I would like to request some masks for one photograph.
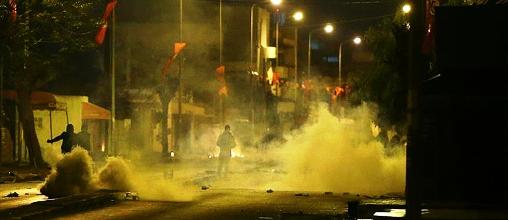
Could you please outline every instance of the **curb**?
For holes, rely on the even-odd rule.
[[[5,219],[27,219],[42,218],[48,215],[55,214],[59,212],[66,212],[78,209],[85,209],[108,203],[114,203],[121,199],[121,195],[126,194],[116,191],[100,191],[94,193],[86,194],[82,194],[48,200],[46,201],[35,202],[29,205],[22,206],[0,212],[0,218]]]

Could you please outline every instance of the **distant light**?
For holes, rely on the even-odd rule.
[[[279,6],[282,2],[282,0],[271,0],[272,5],[277,6]]]
[[[259,73],[255,71],[251,71],[251,74],[257,76],[259,76]]]
[[[293,18],[295,21],[299,21],[303,20],[304,15],[303,14],[301,11],[298,11],[293,14]]]
[[[175,156],[175,152],[171,151],[170,153],[170,157],[174,158]]]
[[[411,26],[409,22],[407,22],[406,25],[405,25],[407,30],[410,30],[411,28]]]
[[[411,8],[412,9],[410,4],[406,3],[407,4],[404,4],[402,8],[402,12],[405,14],[407,14],[411,12]]]
[[[361,38],[357,36],[357,38],[356,36],[353,40],[354,44],[358,45],[361,44],[362,40]]]
[[[334,31],[334,26],[331,24],[326,24],[325,28],[324,26],[324,30],[326,33],[330,33]]]
[[[101,144],[101,151],[104,152],[105,150],[105,144],[103,141]]]

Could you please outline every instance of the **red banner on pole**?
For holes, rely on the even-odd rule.
[[[224,85],[220,87],[218,91],[218,94],[221,95],[227,96],[228,94],[228,90],[226,85]]]
[[[425,15],[425,31],[426,29],[425,35],[422,46],[422,52],[425,54],[430,54],[431,52],[434,48],[434,29],[433,31],[435,12],[435,7],[438,7],[440,4],[440,0],[426,0]]]
[[[105,11],[102,18],[102,24],[96,36],[96,42],[98,45],[102,45],[103,42],[107,31],[108,22],[109,18],[116,6],[117,2],[118,1],[114,0],[107,4]]]
[[[107,4],[105,12],[104,12],[102,20],[104,21],[108,21],[109,17],[114,9],[115,9],[117,2],[118,1],[114,0],[112,1]]]
[[[184,42],[177,42],[175,43],[174,44],[174,55],[176,56],[186,47],[186,43]]]
[[[107,23],[105,24],[103,24],[100,28],[97,34],[95,39],[96,43],[96,44],[101,45],[103,42],[104,41],[107,30]]]
[[[162,71],[162,75],[165,76],[166,76],[168,72],[170,67],[176,58],[182,50],[186,47],[186,43],[184,42],[177,42],[175,43],[174,44],[174,48],[173,55],[169,57],[164,66]]]
[[[17,15],[17,5],[16,0],[9,0],[9,4],[11,11],[11,21],[14,22],[16,21]]]

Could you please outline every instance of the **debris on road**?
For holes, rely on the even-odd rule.
[[[203,190],[205,190],[209,189],[209,186],[201,186],[202,191]]]
[[[324,195],[333,195],[333,192],[331,192],[327,191],[329,192],[324,192]]]
[[[274,191],[271,189],[269,189],[265,192],[269,193],[273,193]]]
[[[19,197],[19,194],[16,192],[12,192],[10,193],[4,197]]]
[[[307,193],[296,193],[295,196],[304,196],[306,197],[311,196]]]
[[[139,200],[139,197],[137,193],[135,192],[126,192],[125,195],[125,200],[133,200],[135,201]]]

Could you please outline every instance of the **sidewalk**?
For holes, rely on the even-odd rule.
[[[104,205],[116,203],[119,199],[124,199],[126,193],[122,192],[105,190],[87,194],[82,194],[59,198],[53,199],[45,199],[28,204],[8,209],[0,210],[0,219],[26,219],[43,218],[45,216],[59,212],[66,212],[76,210],[81,210]]]
[[[0,184],[5,183],[16,183],[30,181],[41,181],[45,179],[45,178],[51,171],[50,167],[44,168],[39,168],[37,169],[27,165],[7,164],[3,164],[0,167]]]

